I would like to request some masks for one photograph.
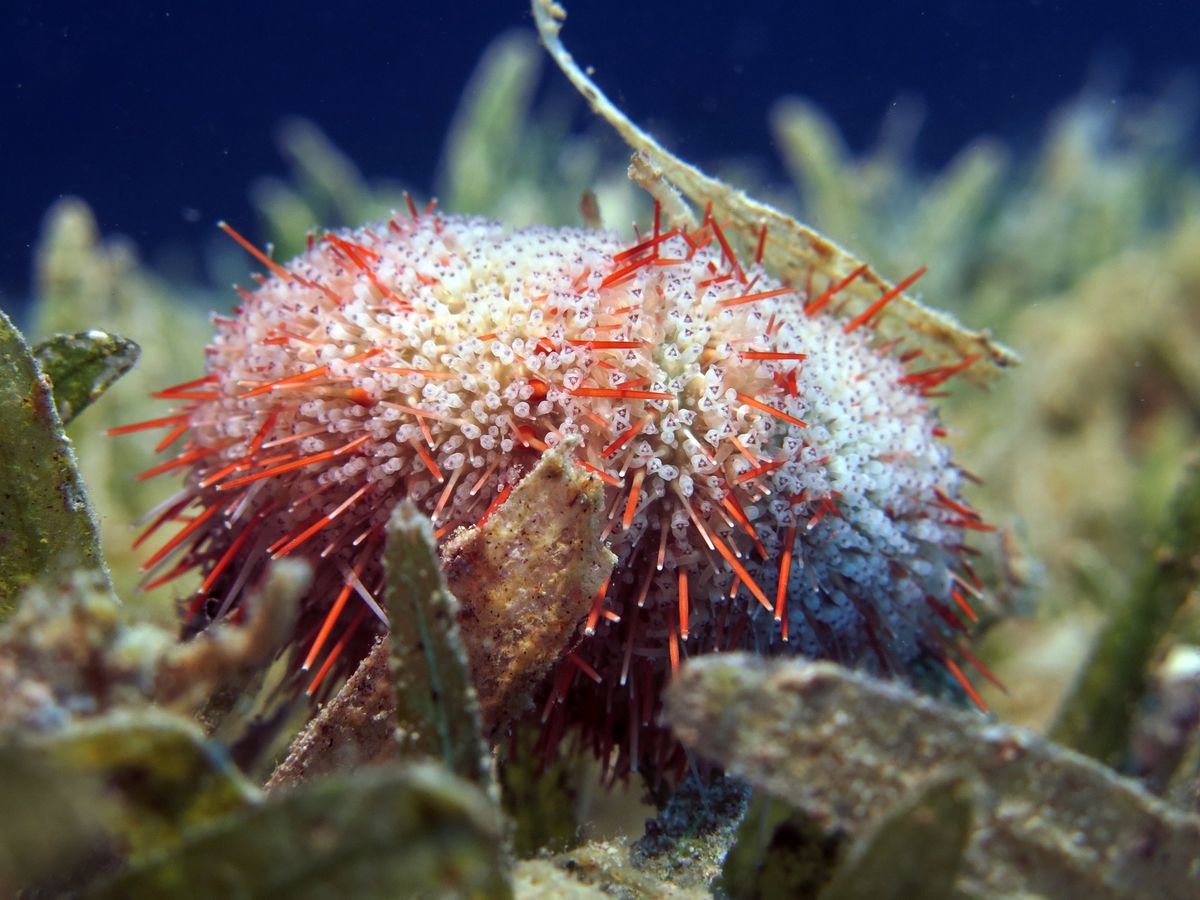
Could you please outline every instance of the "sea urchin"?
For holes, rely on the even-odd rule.
[[[545,689],[539,710],[549,745],[575,727],[621,771],[645,759],[664,764],[675,748],[655,724],[660,691],[683,655],[750,647],[769,653],[785,647],[886,673],[904,672],[917,660],[937,660],[974,696],[953,657],[975,659],[953,643],[978,582],[964,558],[965,531],[987,527],[960,498],[961,480],[927,394],[973,360],[913,371],[913,354],[878,343],[873,319],[919,272],[852,318],[834,315],[840,294],[863,270],[818,286],[781,284],[751,260],[739,261],[712,213],[696,228],[653,226],[631,246],[610,232],[536,227],[511,231],[497,223],[412,209],[410,216],[323,237],[285,266],[271,260],[225,226],[270,271],[255,291],[242,291],[235,317],[218,317],[204,377],[157,394],[181,405],[172,416],[115,430],[167,427],[160,451],[184,438],[181,453],[141,476],[182,470],[186,486],[159,509],[139,542],[181,517],[186,523],[145,562],[149,588],[196,569],[203,580],[186,613],[193,629],[230,614],[271,559],[303,555],[316,571],[295,635],[296,663],[311,694],[355,663],[386,623],[380,605],[384,527],[395,504],[408,497],[433,518],[439,538],[489,518],[546,449],[573,438],[575,460],[606,483],[606,538],[619,562]]]

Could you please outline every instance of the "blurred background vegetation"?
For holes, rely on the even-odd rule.
[[[921,298],[1019,350],[1025,363],[988,391],[957,385],[942,407],[960,463],[981,480],[968,496],[1001,531],[984,549],[1004,621],[988,629],[981,653],[1009,688],[987,693],[1001,720],[1048,730],[1106,621],[1149,621],[1138,613],[1174,593],[1140,640],[1136,667],[1150,688],[1130,719],[1134,736],[1115,760],[1136,773],[1161,772],[1164,754],[1185,767],[1200,710],[1200,617],[1190,575],[1176,590],[1142,576],[1160,552],[1196,553],[1194,533],[1172,544],[1171,502],[1196,451],[1200,419],[1200,201],[1192,94],[1183,83],[1157,96],[1125,98],[1118,104],[1087,88],[1050,120],[1033,148],[980,137],[936,173],[919,169],[912,154],[923,111],[914,101],[890,109],[873,149],[854,155],[822,111],[800,97],[779,97],[770,121],[790,182],[778,183],[749,161],[699,160],[707,170],[790,212],[840,242],[894,280],[925,264]],[[280,126],[278,141],[288,172],[248,186],[260,219],[245,230],[287,259],[315,229],[365,223],[403,208],[406,188],[422,205],[436,195],[441,210],[484,214],[512,223],[581,224],[581,198],[590,191],[606,226],[625,232],[648,216],[649,203],[625,178],[626,159],[597,137],[602,123],[574,133],[569,107],[534,101],[546,61],[532,34],[520,32],[498,37],[481,60],[446,139],[436,186],[369,182],[312,121],[294,120]],[[136,370],[69,427],[100,522],[115,589],[134,617],[170,624],[175,616],[169,596],[139,594],[131,524],[173,490],[164,480],[137,482],[134,475],[154,464],[153,442],[143,437],[105,438],[105,428],[164,414],[149,391],[200,375],[207,310],[227,311],[236,296],[165,280],[139,263],[136,247],[120,237],[100,235],[84,201],[67,198],[49,211],[36,255],[36,290],[27,330],[31,339],[96,327],[134,339],[144,350]],[[244,281],[251,264],[232,243],[215,242],[203,251],[214,283]],[[1059,730],[1060,737],[1085,749],[1083,737]]]
[[[939,172],[921,171],[912,158],[923,110],[914,100],[891,108],[872,150],[851,155],[831,120],[801,97],[779,98],[771,122],[791,183],[774,183],[747,162],[705,161],[713,172],[790,212],[836,239],[893,280],[925,264],[921,297],[1016,348],[1026,362],[989,393],[959,386],[944,407],[961,462],[984,482],[971,495],[1005,531],[1003,557],[1026,589],[1009,598],[1023,614],[987,646],[1010,688],[1011,699],[994,698],[1007,717],[1044,726],[1100,619],[1126,596],[1200,425],[1200,183],[1191,153],[1195,136],[1192,95],[1183,83],[1160,96],[1111,102],[1086,89],[1048,123],[1036,148],[1014,148],[984,137],[967,146]],[[289,171],[248,186],[261,219],[250,230],[281,259],[298,252],[315,229],[366,223],[403,208],[406,188],[423,204],[436,195],[442,210],[483,214],[512,223],[580,224],[582,194],[593,192],[605,226],[624,231],[647,217],[647,201],[625,176],[625,161],[595,123],[581,134],[570,131],[571,109],[555,101],[533,106],[545,59],[532,34],[516,32],[498,38],[482,58],[446,138],[438,180],[432,191],[400,182],[370,183],[312,121],[292,120],[278,128],[279,149]],[[49,211],[36,257],[36,292],[30,337],[97,326],[130,337],[144,347],[138,369],[72,428],[120,595],[136,597],[129,525],[171,490],[166,481],[135,482],[131,476],[153,464],[150,440],[101,438],[106,426],[153,417],[162,406],[145,398],[149,391],[199,374],[206,313],[233,305],[233,291],[211,292],[161,279],[139,264],[135,246],[118,237],[101,237],[83,201],[66,199]],[[215,239],[205,251],[213,283],[246,282],[249,261],[231,242]],[[148,610],[170,616],[164,597],[154,596]]]

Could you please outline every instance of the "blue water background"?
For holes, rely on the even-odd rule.
[[[292,114],[314,119],[369,176],[387,176],[428,192],[446,129],[465,83],[488,41],[507,27],[533,28],[524,0],[479,2],[177,3],[31,3],[5,2],[0,36],[0,305],[18,309],[29,292],[31,253],[46,208],[64,194],[80,195],[96,210],[103,232],[131,235],[149,259],[169,245],[199,248],[220,218],[255,228],[247,190],[256,177],[285,171],[274,142],[275,126]],[[1091,82],[1118,99],[1137,92],[1153,93],[1200,63],[1200,2],[1049,2],[1045,0],[931,0],[927,2],[657,2],[653,0],[574,0],[565,42],[618,103],[687,158],[700,161],[744,155],[777,167],[766,115],[773,100],[786,93],[808,96],[835,119],[853,149],[869,148],[888,106],[903,94],[922,98],[928,113],[916,154],[923,165],[936,168],[980,133],[995,134],[1020,149],[1041,134],[1050,112]],[[567,93],[565,82],[547,68],[542,90]]]

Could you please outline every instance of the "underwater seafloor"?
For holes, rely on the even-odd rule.
[[[968,494],[996,530],[982,536],[978,566],[990,588],[979,601],[976,652],[1002,685],[980,684],[990,717],[825,663],[763,661],[731,653],[686,663],[669,691],[668,720],[693,757],[729,773],[650,792],[636,777],[608,785],[587,752],[567,753],[543,769],[525,730],[486,748],[463,648],[427,525],[406,511],[392,520],[388,600],[393,622],[422,622],[420,634],[400,628],[305,731],[304,710],[270,723],[281,645],[307,572],[295,564],[275,567],[247,621],[177,644],[174,603],[138,590],[144,553],[130,548],[130,526],[173,491],[162,479],[135,479],[158,462],[152,441],[106,438],[105,429],[164,415],[152,391],[196,377],[208,309],[227,309],[229,297],[168,283],[141,264],[130,241],[100,233],[84,199],[65,199],[49,210],[35,257],[35,299],[21,335],[5,320],[0,425],[0,896],[395,896],[1200,897],[1200,325],[1200,178],[1187,150],[1195,128],[1186,102],[1173,94],[1110,105],[1086,91],[1047,122],[1037,152],[1023,155],[993,139],[970,143],[940,172],[919,171],[904,141],[853,157],[824,113],[800,98],[779,98],[770,123],[791,184],[740,166],[728,180],[842,243],[892,281],[927,261],[922,296],[1017,350],[1022,362],[983,387],[956,383],[941,407],[958,460],[979,479]],[[584,191],[607,222],[648,221],[651,205],[625,165],[532,100],[536,79],[560,77],[531,33],[501,36],[484,55],[446,141],[438,206],[516,223],[578,224]],[[282,260],[300,251],[313,229],[381,220],[407,204],[400,192],[368,183],[313,122],[294,121],[280,133],[291,176],[255,185],[259,237]],[[552,488],[500,508],[519,525],[565,517]],[[246,271],[242,251],[231,242],[218,270]]]

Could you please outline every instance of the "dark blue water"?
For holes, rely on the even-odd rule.
[[[370,176],[389,176],[428,191],[446,128],[463,86],[488,40],[507,27],[533,28],[524,0],[476,2],[181,3],[33,3],[8,0],[0,32],[0,303],[10,309],[28,294],[30,253],[45,208],[63,194],[79,194],[93,206],[106,233],[127,233],[150,254],[168,242],[199,246],[219,217],[254,226],[246,189],[256,177],[284,171],[273,142],[274,127],[286,116],[300,114],[316,121]],[[1200,3],[1190,0],[1126,3],[1035,0],[953,0],[817,3],[752,0],[680,3],[651,0],[575,0],[564,39],[582,62],[597,66],[597,81],[632,115],[694,161],[742,154],[772,159],[766,111],[777,96],[796,92],[812,98],[835,119],[853,148],[868,147],[889,104],[900,94],[916,94],[928,105],[918,159],[936,167],[979,133],[994,133],[1018,145],[1040,134],[1048,113],[1100,72],[1115,96],[1154,91],[1200,61]],[[549,90],[566,84],[547,70]]]

